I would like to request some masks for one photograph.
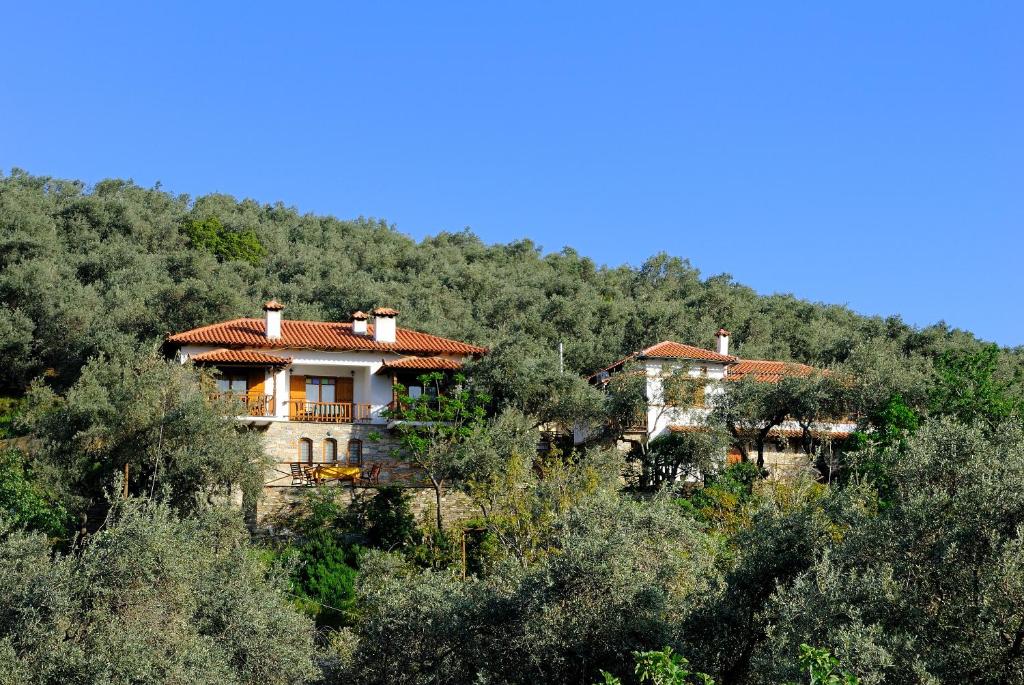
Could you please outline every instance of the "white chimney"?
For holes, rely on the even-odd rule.
[[[270,300],[264,304],[263,309],[265,313],[265,335],[268,340],[276,340],[281,338],[282,334],[282,312],[284,305],[274,300]]]
[[[716,350],[718,354],[729,356],[729,342],[730,332],[723,328],[720,328],[716,334],[717,343]]]
[[[394,343],[396,340],[396,318],[399,312],[393,309],[380,307],[373,310],[374,318],[374,341],[382,343]]]
[[[365,335],[367,332],[367,326],[369,317],[364,311],[357,311],[352,314],[352,333],[361,335]]]

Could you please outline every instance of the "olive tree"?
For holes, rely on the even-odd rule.
[[[759,683],[796,675],[790,670],[779,668],[779,655],[790,652],[801,642],[812,641],[834,647],[837,656],[867,683],[947,682],[1024,683],[1024,431],[1016,424],[1005,424],[992,436],[986,426],[970,427],[946,421],[934,421],[922,427],[901,450],[900,458],[888,460],[893,469],[889,499],[875,512],[866,508],[867,516],[836,538],[836,543],[774,596],[764,616],[773,626],[769,639],[754,654],[751,667]]]
[[[184,682],[217,685],[305,682],[315,677],[312,624],[291,606],[284,569],[267,568],[248,545],[248,536],[236,512],[212,510],[179,519],[167,505],[127,499],[115,507],[107,526],[69,553],[52,555],[43,535],[10,531],[4,526],[0,540],[0,581],[6,589],[0,598],[0,654],[4,659],[0,683],[151,683]]]
[[[227,401],[211,401],[210,387],[197,370],[164,359],[154,352],[126,350],[114,357],[96,357],[84,367],[80,378],[66,393],[58,394],[40,381],[32,389],[26,421],[38,444],[38,457],[78,510],[103,502],[115,476],[127,475],[127,490],[130,495],[165,496],[178,510],[190,510],[198,500],[218,500],[240,491],[253,501],[261,489],[266,460],[258,435],[239,426],[233,417],[238,410]]]

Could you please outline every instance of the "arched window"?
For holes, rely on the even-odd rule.
[[[336,462],[338,457],[338,448],[337,441],[331,438],[327,438],[324,442],[323,452],[324,462],[331,463]]]
[[[313,444],[311,440],[307,438],[303,438],[299,440],[298,451],[298,456],[301,463],[311,464],[313,461]]]
[[[362,451],[363,445],[361,440],[357,439],[351,439],[348,443],[348,465],[361,466],[363,456]]]

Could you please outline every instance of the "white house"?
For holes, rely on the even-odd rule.
[[[600,386],[608,385],[614,375],[627,367],[646,376],[646,411],[633,426],[627,427],[622,439],[627,443],[649,440],[669,432],[683,432],[701,430],[715,396],[725,391],[725,382],[751,376],[762,382],[777,382],[785,376],[806,376],[816,371],[812,367],[796,363],[765,360],[743,360],[729,354],[729,332],[721,328],[716,334],[716,350],[711,350],[671,341],[663,341],[621,359],[590,376],[591,381]],[[801,449],[798,440],[804,433],[796,421],[786,421],[772,430],[770,447],[765,454],[765,464],[771,470],[790,468]],[[683,403],[679,398],[667,397],[664,379],[682,372],[695,379],[707,379],[705,384],[696,383],[697,391]],[[813,433],[817,442],[838,442],[849,436],[857,427],[851,420],[816,424]],[[587,438],[586,431],[577,429],[574,435],[578,444]],[[739,460],[739,449],[733,449],[727,457],[729,462]]]
[[[284,305],[272,300],[263,305],[264,318],[239,318],[167,336],[166,345],[179,361],[216,368],[218,392],[239,400],[239,420],[264,433],[266,446],[277,465],[267,476],[267,488],[284,488],[308,484],[309,466],[332,465],[362,468],[377,464],[374,479],[393,481],[416,477],[408,465],[391,457],[397,441],[391,429],[396,418],[385,411],[396,408],[395,383],[405,386],[412,397],[437,390],[420,387],[418,377],[436,371],[449,375],[459,370],[464,362],[487,352],[481,347],[396,326],[399,311],[378,307],[370,315],[356,311],[348,322],[293,321],[283,318]]]

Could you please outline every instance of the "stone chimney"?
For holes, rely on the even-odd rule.
[[[399,312],[394,309],[379,307],[373,310],[374,320],[374,341],[382,343],[394,343],[396,340],[396,318]]]
[[[360,335],[367,335],[367,327],[369,315],[362,311],[357,311],[352,314],[352,333]]]
[[[718,354],[729,356],[729,344],[730,332],[723,328],[720,328],[715,335],[717,341],[716,350]]]
[[[265,335],[268,340],[276,340],[281,338],[282,332],[282,312],[284,305],[277,301],[272,299],[264,304],[263,309],[265,313]]]

